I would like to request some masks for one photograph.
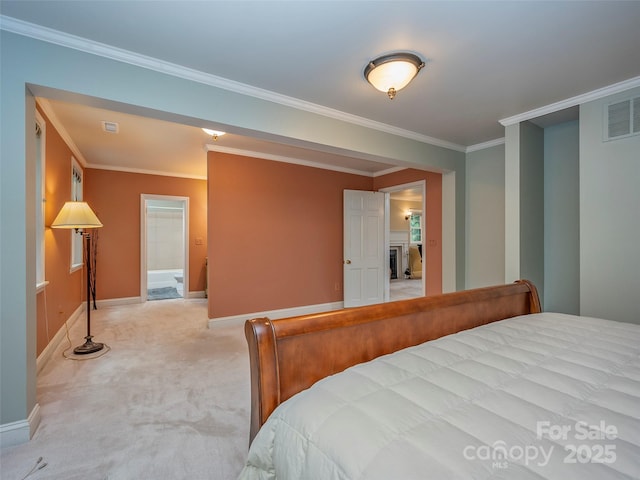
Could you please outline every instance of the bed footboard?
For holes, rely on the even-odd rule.
[[[540,312],[541,308],[537,290],[530,281],[520,280],[513,284],[469,290],[435,296],[379,304],[275,320],[260,317],[245,322],[245,333],[249,347],[251,378],[251,413],[250,442],[275,408],[282,402],[321,379],[355,365],[392,352],[477,326],[520,315]]]

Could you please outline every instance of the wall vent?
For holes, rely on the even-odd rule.
[[[110,133],[116,133],[116,135],[119,131],[119,125],[117,122],[103,121],[102,122],[103,131]]]
[[[606,110],[606,122],[607,127],[605,135],[605,140],[614,140],[634,135],[640,134],[640,97],[636,97],[608,104]]]

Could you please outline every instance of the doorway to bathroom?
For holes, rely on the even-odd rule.
[[[188,294],[188,213],[189,201],[188,197],[141,194],[141,301],[160,300],[178,298],[186,298]]]

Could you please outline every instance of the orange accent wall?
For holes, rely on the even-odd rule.
[[[71,162],[72,152],[44,113],[38,108],[46,123],[45,174],[45,278],[49,283],[44,290],[37,294],[36,304],[37,312],[37,356],[41,353],[65,322],[82,303],[85,289],[84,270],[80,269],[70,273],[71,244],[71,231],[52,229],[48,227],[53,221],[64,204],[71,196]]]
[[[189,197],[189,291],[203,291],[205,287],[207,246],[207,180],[201,180],[86,168],[84,173],[85,183],[85,198],[105,227],[98,229],[98,249],[96,269],[96,299],[128,298],[140,296],[140,247],[141,225],[140,210],[141,194],[167,195]],[[202,244],[196,244],[196,239],[203,239]]]
[[[427,239],[425,251],[427,295],[442,293],[442,178],[440,174],[411,169],[375,178],[216,152],[208,152],[209,202],[209,319],[241,314],[342,301],[343,219],[343,189],[374,190],[426,179],[426,221]]]
[[[342,257],[343,245],[342,202],[344,189],[374,190],[424,179],[427,181],[425,218],[427,235],[425,258],[427,274],[427,295],[441,293],[442,175],[418,170],[406,170],[376,178],[227,154],[208,152],[209,181],[171,177],[92,169],[84,170],[84,196],[106,227],[99,230],[97,267],[97,299],[136,297],[140,295],[140,194],[185,196],[190,198],[190,291],[203,291],[206,279],[205,258],[209,255],[209,318],[215,318],[239,314],[342,301]],[[71,232],[47,228],[45,234],[46,278],[50,283],[37,299],[37,351],[39,355],[56,333],[84,300],[84,269],[69,273]],[[71,151],[43,113],[47,123],[46,168],[46,226],[51,223],[64,203],[71,197]],[[196,245],[195,238],[203,238],[203,245]]]
[[[371,190],[373,179],[369,177],[216,152],[208,152],[209,203],[209,317],[213,318],[278,309],[342,301],[343,211],[343,189]]]
[[[423,216],[425,223],[426,240],[423,244],[423,251],[426,274],[426,295],[434,295],[442,293],[442,174],[412,169],[407,169],[398,172],[373,178],[373,185],[375,190],[422,180],[426,180],[426,193],[425,204],[426,210]]]

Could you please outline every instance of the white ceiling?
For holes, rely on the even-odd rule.
[[[640,84],[640,1],[496,1],[242,1],[1,1],[2,27],[14,31],[35,31],[27,22],[243,84],[258,92],[276,92],[304,105],[310,103],[407,132],[460,149],[501,138],[505,131],[499,120],[555,105],[572,106],[565,101],[626,80]],[[51,100],[49,106],[90,165],[157,171],[194,176],[206,176],[204,145],[212,141],[196,128]],[[400,50],[415,52],[426,60],[426,66],[415,80],[392,101],[371,87],[362,76],[366,63],[378,55]],[[215,142],[216,148],[261,151],[279,158],[298,158],[368,173],[382,172],[393,165],[331,155],[229,134]],[[120,122],[119,135],[102,133],[97,119]]]

